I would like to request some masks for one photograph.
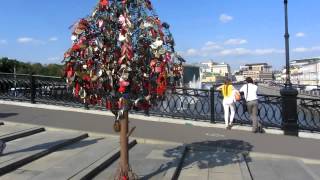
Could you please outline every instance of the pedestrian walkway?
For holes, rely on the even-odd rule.
[[[209,123],[201,123],[201,126],[195,126],[178,119],[172,119],[173,123],[149,121],[150,118],[159,119],[159,117],[149,117],[145,120],[130,118],[130,126],[136,126],[137,128],[132,135],[136,138],[143,141],[146,140],[172,142],[190,144],[190,143],[206,141],[227,140],[238,140],[250,143],[253,147],[251,151],[255,152],[271,154],[277,154],[289,156],[298,157],[309,159],[320,159],[320,151],[315,151],[315,149],[320,149],[320,140],[314,139],[300,138],[281,135],[267,134],[252,134],[250,131],[236,130],[227,131],[223,128],[217,128]],[[8,105],[0,104],[0,116],[3,121],[23,123],[32,124],[40,126],[53,127],[61,129],[72,129],[86,132],[108,134],[117,135],[113,130],[114,117],[106,115],[89,114],[91,111],[76,112],[59,110],[53,110],[18,106],[14,105]],[[318,134],[314,133],[309,136],[319,136]],[[59,109],[68,109],[63,107]],[[203,127],[207,124],[208,124],[208,127]],[[246,127],[250,130],[252,128]],[[271,130],[266,129],[267,132]]]
[[[304,159],[256,153],[251,153],[253,146],[245,141],[231,140],[206,141],[188,144],[173,144],[169,145],[161,144],[142,144],[131,138],[130,143],[130,161],[133,171],[137,174],[140,179],[165,180],[177,179],[190,180],[205,180],[209,179],[218,180],[250,180],[257,179],[276,180],[280,179],[289,180],[315,180],[319,179],[320,165],[320,161],[315,160],[309,161]],[[92,179],[96,180],[109,179],[113,179],[115,173],[119,162],[119,143],[118,138],[106,135],[102,136],[91,135],[84,132],[67,130],[55,129],[19,124],[5,122],[0,128],[1,131],[0,140],[6,141],[7,147],[0,159],[0,180],[20,180],[28,179],[39,180]]]

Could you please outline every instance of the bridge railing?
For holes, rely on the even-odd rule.
[[[72,89],[68,87],[64,79],[57,77],[40,76],[21,74],[17,75],[0,73],[0,99],[20,101],[28,101],[34,103],[38,102],[41,103],[78,107],[84,107],[83,102],[72,95]],[[220,92],[214,90],[181,88],[176,88],[168,91],[171,91],[164,100],[160,102],[149,111],[150,114],[168,117],[188,119],[198,121],[202,121],[214,123],[224,121],[224,115],[222,101],[222,96]],[[282,107],[282,97],[269,95],[259,94],[258,118],[265,127],[283,128]],[[315,131],[320,132],[320,99],[297,98],[298,110],[298,122],[300,130]],[[236,112],[234,123],[251,125],[251,119],[248,112],[243,111],[243,106],[242,102],[235,102]],[[105,109],[103,99],[99,106],[89,106],[93,108]]]
[[[303,98],[298,98],[297,105],[298,103],[298,120],[299,128],[303,130],[316,131],[320,131],[320,101],[319,99]]]
[[[258,100],[258,118],[261,123],[266,127],[276,127],[281,128],[282,126],[282,113],[281,98],[280,96],[276,96],[268,95],[258,94],[259,99]],[[251,118],[248,112],[244,110],[243,105],[244,107],[243,101],[238,101],[240,102],[235,102],[235,106],[236,110],[234,122],[236,123],[245,124],[250,124],[252,123]],[[214,108],[215,108],[216,120],[220,121],[224,121],[224,113],[222,101],[222,96],[220,92],[216,92],[218,99],[215,103]]]

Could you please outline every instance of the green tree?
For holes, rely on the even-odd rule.
[[[56,64],[52,64],[44,65],[40,63],[32,63],[34,64],[19,61],[14,59],[10,59],[6,57],[2,57],[4,58],[0,58],[0,72],[3,73],[14,73],[14,67],[16,67],[16,73],[19,74],[28,74],[33,73],[38,75],[55,76],[61,77],[62,75],[62,73],[63,65]]]

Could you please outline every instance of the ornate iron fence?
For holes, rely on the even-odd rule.
[[[62,78],[56,77],[42,76],[21,74],[17,74],[17,75],[5,73],[0,73],[0,98],[3,99],[22,101],[38,102],[42,103],[59,105],[72,106],[83,106],[80,100],[75,98],[72,94],[72,89],[69,89],[65,82]]]
[[[0,99],[35,102],[57,105],[71,106],[76,107],[84,107],[83,103],[72,95],[72,89],[69,89],[63,78],[20,74],[18,75],[0,73]],[[200,89],[177,88],[171,90],[166,98],[151,109],[149,113],[154,115],[203,121],[215,123],[216,122],[223,122],[224,116],[221,93],[212,89],[210,90]],[[281,96],[275,96],[259,94],[259,99],[258,116],[261,123],[266,127],[273,127],[282,128],[282,100]],[[300,130],[316,131],[320,132],[320,99],[314,99],[298,98],[297,102],[298,106],[298,122]],[[248,113],[243,111],[243,106],[242,102],[235,102],[236,113],[234,122],[240,124],[252,124]],[[90,108],[96,108],[105,110],[104,106],[90,106]]]
[[[282,124],[282,116],[281,97],[279,96],[275,96],[258,94],[259,99],[258,100],[258,118],[261,123],[266,127],[276,127],[281,128]],[[252,122],[249,113],[243,109],[244,105],[242,101],[235,103],[235,108],[236,110],[234,122],[236,123],[243,124],[251,124]],[[220,121],[224,121],[224,111],[222,101],[222,97],[220,93],[216,92],[217,99],[214,106],[215,110],[216,120]]]
[[[303,130],[316,131],[320,131],[320,100],[318,99],[298,98],[297,102],[298,106],[298,120],[299,128]]]
[[[209,121],[211,116],[211,109],[210,94],[209,90],[181,88],[177,88],[172,90],[171,91],[166,98],[166,99],[158,103],[158,105],[152,108],[151,113],[158,115],[165,116],[177,117],[187,119],[191,119],[199,121]]]
[[[22,74],[16,75],[4,73],[0,73],[0,95],[2,99],[18,100],[25,101],[30,100],[31,98],[31,76]]]

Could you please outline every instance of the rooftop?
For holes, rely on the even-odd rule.
[[[315,57],[317,58],[313,58],[299,59],[293,60],[290,62],[295,63],[293,62],[297,63],[312,62],[316,61],[320,61],[320,57]]]
[[[253,66],[262,65],[266,65],[267,66],[269,64],[265,63],[254,63],[252,64],[247,64],[244,66]]]

